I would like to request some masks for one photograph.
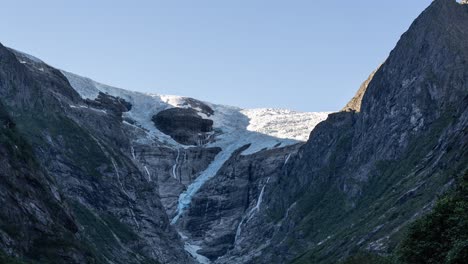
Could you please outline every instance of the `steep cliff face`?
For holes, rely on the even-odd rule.
[[[467,147],[468,91],[468,8],[451,0],[437,0],[418,18],[403,36],[384,64],[378,69],[362,95],[362,102],[354,101],[351,111],[333,114],[313,130],[309,140],[290,163],[276,183],[266,190],[264,198],[266,202],[260,214],[261,218],[244,227],[247,236],[243,238],[243,244],[218,261],[225,263],[239,262],[252,263],[333,263],[343,257],[362,250],[383,253],[391,251],[407,224],[431,208],[435,198],[451,185],[452,180],[460,174],[466,173],[468,161]]]
[[[292,121],[290,128],[300,125],[291,138],[306,138],[305,132],[326,117],[327,113],[299,113],[269,109],[249,112],[262,114],[249,118],[239,108],[209,104],[191,98],[142,94],[100,84],[88,79],[55,69],[38,59],[26,54],[0,46],[0,101],[6,106],[1,116],[4,129],[18,135],[17,140],[30,147],[30,158],[37,163],[37,168],[28,163],[17,165],[48,188],[64,196],[54,203],[41,205],[41,198],[48,199],[45,192],[37,202],[51,222],[58,233],[49,232],[45,238],[47,250],[63,252],[57,257],[70,258],[64,262],[89,263],[192,263],[201,257],[183,234],[187,232],[177,221],[193,208],[192,200],[209,180],[216,176],[227,161],[233,167],[237,156],[253,154],[267,149],[280,151],[284,147],[297,144],[297,140],[288,138],[291,133],[283,134],[284,128],[268,129],[279,122]],[[16,237],[5,236],[1,249],[6,253],[33,261],[55,261],[57,255],[44,253],[36,247],[35,241],[25,242]],[[8,232],[9,224],[22,215],[7,214],[1,232]],[[28,198],[19,197],[15,200],[5,198],[6,208],[16,201],[27,204]],[[255,129],[280,133],[283,139],[259,132]],[[4,175],[19,174],[15,170],[1,168]],[[23,234],[35,226],[31,224],[21,226]],[[305,120],[304,125],[296,122],[296,117]],[[70,243],[69,247],[60,247],[59,243]],[[9,141],[5,148],[10,148],[15,145]],[[239,218],[242,214],[236,213],[231,218]],[[47,206],[53,206],[49,215]],[[12,163],[6,158],[5,164]],[[43,177],[50,180],[42,182]]]
[[[75,236],[78,231],[78,224],[72,215],[54,181],[40,166],[34,156],[31,148],[18,133],[12,120],[5,111],[2,104],[0,107],[0,200],[2,207],[0,214],[0,247],[2,251],[18,258],[31,257],[40,260],[45,260],[59,262],[82,263],[91,261],[93,256],[89,249]]]
[[[329,113],[303,113],[274,109],[243,109],[212,104],[185,97],[141,94],[100,84],[86,78],[58,70],[31,56],[0,46],[0,200],[4,209],[0,214],[0,253],[38,262],[97,263],[332,263],[361,250],[384,254],[392,251],[408,223],[430,210],[437,196],[450,187],[455,177],[468,171],[468,5],[462,5],[453,0],[436,0],[413,24],[384,63],[373,73],[342,112],[332,114],[311,131],[308,142],[306,134]]]
[[[195,245],[200,248],[198,253],[213,261],[224,255],[240,243],[243,236],[243,227],[255,218],[257,213],[261,210],[265,201],[265,190],[278,179],[282,169],[297,152],[301,144],[265,151],[249,155],[242,155],[242,153],[249,145],[239,148],[223,166],[215,177],[208,181],[193,198],[192,205],[178,222],[177,227],[183,235],[187,243]],[[257,236],[263,236],[259,232]]]
[[[122,122],[122,111],[128,111],[129,105],[118,99],[102,95],[94,102],[84,101],[71,86],[61,72],[50,67],[42,62],[11,51],[1,46],[0,51],[1,99],[7,111],[12,114],[11,119],[16,125],[15,131],[23,145],[26,140],[31,144],[30,154],[32,159],[37,161],[37,168],[27,163],[18,166],[25,172],[5,171],[5,177],[26,174],[24,182],[28,179],[39,182],[33,187],[45,189],[36,192],[38,205],[32,203],[28,206],[39,212],[44,211],[42,222],[58,225],[56,238],[55,230],[46,229],[42,238],[45,243],[38,245],[45,247],[30,254],[23,251],[15,251],[19,255],[34,260],[49,261],[41,258],[44,252],[63,252],[63,258],[68,258],[72,251],[62,248],[61,244],[81,243],[87,246],[92,261],[83,260],[86,254],[74,262],[119,263],[191,263],[192,259],[184,250],[177,234],[170,224],[164,208],[160,202],[157,184],[140,170],[137,164],[123,151],[130,148],[129,132]],[[50,213],[59,214],[66,221],[67,211],[70,215],[66,227],[61,227],[59,219],[48,220],[48,205],[55,207]],[[41,171],[50,176],[50,181],[41,181]],[[25,241],[21,238],[11,238],[11,245]],[[55,196],[47,198],[48,189],[55,190]],[[11,214],[6,219],[13,222],[15,215]],[[18,197],[21,202],[28,204],[26,198]],[[49,199],[52,205],[39,202]],[[57,190],[63,193],[63,198],[58,197]],[[25,186],[16,186],[18,190],[23,190]],[[69,235],[59,241],[63,233]],[[75,258],[81,257],[77,252]],[[15,206],[8,201],[7,205]]]

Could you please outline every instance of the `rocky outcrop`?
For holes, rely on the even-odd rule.
[[[183,148],[176,149],[154,145],[142,144],[134,143],[131,148],[133,159],[139,163],[147,177],[151,177],[154,181],[158,183],[158,187],[159,197],[166,212],[170,219],[174,217],[179,197],[182,192],[198,177],[200,173],[206,169],[220,151],[220,149],[215,147],[208,148],[194,147],[185,149]]]
[[[211,107],[204,103],[198,100],[191,98],[185,98],[183,106],[189,106],[190,108],[199,110],[202,113],[208,116],[210,116],[214,114],[214,111]]]
[[[367,80],[363,82],[355,95],[347,104],[342,110],[343,111],[354,111],[359,112],[361,109],[361,105],[363,97],[369,85],[378,69],[371,73]]]
[[[192,204],[188,211],[177,223],[178,229],[187,239],[190,243],[200,246],[198,253],[214,261],[241,242],[243,226],[253,219],[262,206],[263,194],[268,185],[278,180],[283,167],[295,155],[301,144],[293,145],[293,146],[246,155],[241,154],[248,146],[244,146],[233,153],[231,157],[223,166],[216,176],[206,183],[193,199]]]
[[[185,145],[205,145],[209,140],[210,135],[207,133],[213,131],[213,121],[209,119],[204,119],[197,114],[197,111],[191,108],[171,108],[160,112],[154,116],[152,120],[158,129],[164,133],[171,136],[176,141]]]
[[[98,96],[95,100],[86,99],[85,101],[88,106],[94,108],[103,110],[107,110],[120,117],[122,117],[122,113],[126,112],[131,110],[132,105],[128,102],[121,98],[112,96],[104,93],[100,92]]]

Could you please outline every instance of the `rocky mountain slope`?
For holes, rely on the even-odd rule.
[[[0,198],[5,209],[0,213],[0,257],[5,254],[26,262],[77,263],[334,263],[358,252],[390,253],[399,242],[407,225],[431,209],[437,197],[452,186],[455,178],[468,170],[468,7],[451,0],[437,0],[410,26],[386,61],[373,73],[346,107],[339,113],[305,113],[276,109],[243,109],[204,102],[191,98],[138,93],[108,86],[68,72],[55,69],[35,57],[0,46]]]
[[[361,251],[369,251],[383,254],[391,252],[399,241],[408,223],[430,210],[437,197],[450,187],[456,177],[466,173],[468,162],[467,143],[468,91],[468,7],[451,0],[437,0],[417,19],[402,37],[388,58],[343,112],[332,114],[314,129],[308,141],[267,186],[264,193],[263,209],[257,214],[257,218],[246,223],[239,220],[244,234],[240,243],[217,262],[224,263],[334,263],[338,260]]]
[[[51,210],[46,203],[37,209],[41,221],[46,221],[50,212],[61,216],[68,226],[54,219],[49,221],[59,227],[50,226],[46,230],[51,234],[57,229],[57,236],[47,245],[54,254],[42,256],[34,246],[43,238],[31,236],[30,245],[21,247],[21,240],[7,231],[23,228],[25,235],[31,226],[14,226],[22,211],[31,210],[26,198],[15,198],[25,204],[18,208],[11,204],[17,211],[6,214],[1,229],[5,234],[0,245],[4,252],[28,259],[43,261],[83,263],[193,263],[198,255],[194,250],[197,246],[191,244],[191,239],[186,238],[176,224],[192,205],[192,198],[235,155],[244,156],[267,150],[282,152],[284,148],[296,148],[316,124],[325,119],[328,113],[299,113],[287,110],[265,109],[244,110],[239,108],[206,103],[190,98],[175,96],[149,95],[110,87],[76,75],[55,69],[35,57],[1,46],[1,101],[5,106],[2,115],[6,133],[16,135],[28,151],[28,159],[35,161],[37,168],[27,163],[16,167],[45,186],[41,188],[54,190]],[[61,228],[68,243],[76,245],[56,256],[57,244],[61,243]],[[9,168],[0,174],[8,180],[18,173]],[[2,145],[6,150],[21,145],[8,139]],[[22,188],[20,180],[13,180],[10,192]],[[43,171],[44,176],[36,175],[32,171]],[[7,153],[5,163],[11,163]]]

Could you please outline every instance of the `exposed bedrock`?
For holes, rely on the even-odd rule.
[[[203,102],[195,99],[193,98],[185,98],[185,102],[184,105],[186,105],[203,113],[208,116],[210,116],[214,114],[214,110],[209,106]]]
[[[202,247],[198,252],[213,261],[235,247],[237,241],[242,235],[242,227],[246,222],[253,221],[262,205],[263,194],[268,185],[276,181],[283,168],[294,155],[302,144],[298,144],[287,147],[271,150],[263,151],[250,155],[241,154],[249,145],[244,146],[236,151],[215,176],[206,183],[193,198],[191,206],[177,224],[178,230],[188,237],[189,242]]]
[[[209,119],[205,119],[198,115],[197,111],[191,108],[172,108],[160,112],[153,117],[152,120],[160,131],[172,137],[176,141],[185,145],[202,145],[208,143],[209,136],[207,133],[213,131],[213,121]]]
[[[140,166],[140,170],[144,172],[149,177],[159,184],[158,185],[160,199],[170,219],[174,216],[180,194],[198,177],[200,173],[206,169],[220,151],[220,148],[207,148],[195,147],[184,149],[183,148],[177,149],[152,145],[135,143],[131,148],[131,156]]]
[[[86,99],[86,104],[92,107],[94,107],[100,109],[105,109],[110,111],[121,117],[123,112],[126,112],[131,110],[132,106],[130,103],[121,98],[112,96],[104,93],[100,92],[95,100]]]
[[[13,256],[18,256],[34,263],[114,263],[118,264],[157,263],[194,263],[183,249],[183,245],[174,229],[169,223],[165,210],[159,198],[159,189],[156,180],[149,177],[130,157],[132,127],[124,124],[120,114],[131,107],[117,98],[103,95],[89,105],[78,95],[61,72],[41,62],[7,49],[0,45],[0,104],[4,105],[5,112],[0,111],[0,175],[3,179],[0,184],[2,208],[5,213],[0,219],[0,254],[6,253]]]

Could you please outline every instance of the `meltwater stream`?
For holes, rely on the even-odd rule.
[[[222,166],[231,156],[233,152],[239,148],[239,144],[230,145],[217,154],[214,161],[209,165],[207,169],[200,174],[188,187],[179,197],[177,211],[176,216],[172,219],[171,224],[175,224],[181,216],[189,206],[191,202],[192,198],[204,184],[210,179],[215,176]]]

